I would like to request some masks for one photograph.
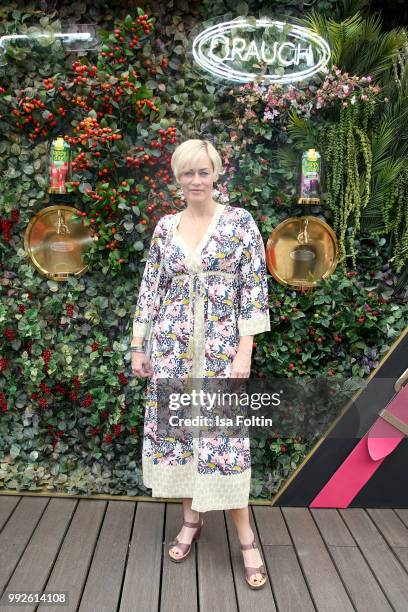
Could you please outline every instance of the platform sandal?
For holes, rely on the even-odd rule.
[[[183,521],[183,525],[188,527],[195,528],[197,530],[193,537],[191,544],[179,542],[180,541],[176,538],[170,543],[170,547],[168,554],[171,560],[175,562],[179,562],[183,561],[187,558],[190,553],[192,546],[193,542],[199,540],[203,523],[203,519],[199,514],[199,521],[196,523],[191,522]],[[183,552],[183,556],[174,557],[171,553],[171,547],[177,546]]]
[[[260,589],[260,588],[264,587],[267,581],[267,576],[265,568],[263,564],[258,567],[250,567],[245,565],[245,561],[244,559],[245,578],[247,583],[251,589],[256,590]],[[241,550],[248,550],[254,548],[258,548],[255,539],[252,543],[243,545],[241,543]],[[254,584],[254,583],[250,581],[250,577],[258,573],[263,576],[262,580],[258,584]]]

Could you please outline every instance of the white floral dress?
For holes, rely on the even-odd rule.
[[[144,337],[151,315],[155,320],[151,360],[153,375],[147,383],[142,459],[143,481],[146,487],[152,488],[152,497],[171,498],[192,497],[192,510],[202,511],[245,507],[248,503],[251,477],[251,463],[249,438],[193,436],[182,442],[178,439],[159,435],[157,431],[157,403],[156,378],[192,378],[202,380],[210,377],[223,378],[230,376],[232,361],[237,351],[241,336],[254,335],[270,330],[267,277],[264,246],[261,234],[250,212],[243,208],[218,203],[214,215],[202,239],[195,249],[191,249],[183,240],[177,228],[181,213],[164,215],[158,222],[153,234],[141,283],[133,321],[133,336]],[[158,288],[158,269],[163,257],[163,265]],[[164,247],[168,231],[171,232],[165,254]],[[155,308],[152,300],[158,289]]]

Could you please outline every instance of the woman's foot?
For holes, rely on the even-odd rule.
[[[199,527],[194,527],[183,525],[181,529],[175,539],[177,539],[179,543],[191,545],[194,537],[197,533]],[[183,551],[177,544],[169,548],[169,553],[171,557],[175,559],[179,559],[185,556],[186,552],[185,550]],[[197,513],[184,518],[184,522],[194,523],[198,525],[203,521],[198,512]]]
[[[259,549],[251,547],[247,550],[241,550],[243,557],[245,567],[256,568],[261,568],[263,565],[263,560]],[[263,576],[261,572],[255,572],[246,580],[255,588],[266,582],[265,576]],[[252,529],[251,531],[239,537],[240,545],[251,545],[255,539]]]

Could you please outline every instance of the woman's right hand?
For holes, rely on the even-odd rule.
[[[132,372],[135,376],[144,377],[148,377],[152,376],[153,372],[150,361],[149,357],[147,357],[145,353],[139,352],[132,352],[132,359],[131,364],[132,368]]]

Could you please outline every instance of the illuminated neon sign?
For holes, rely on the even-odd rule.
[[[27,34],[13,34],[0,36],[0,66],[5,66],[7,63],[5,55],[8,45],[15,42],[39,39],[45,39],[52,42],[56,39],[60,39],[63,44],[71,51],[93,50],[99,48],[99,40],[94,26],[90,24],[74,24],[69,31],[63,32],[56,32],[34,31]]]
[[[273,83],[290,83],[307,79],[325,67],[329,61],[331,53],[327,41],[308,28],[265,18],[253,19],[239,18],[208,27],[195,37],[192,46],[193,57],[197,64],[212,74],[230,81],[247,82],[261,76]]]

